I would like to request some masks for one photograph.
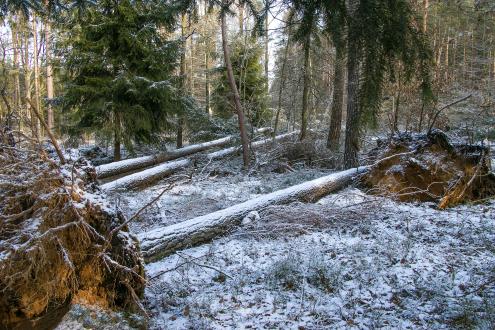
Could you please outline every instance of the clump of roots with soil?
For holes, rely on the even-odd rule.
[[[61,165],[48,157],[45,151],[33,146],[18,147],[11,144],[1,144],[0,152],[0,327],[11,328],[41,327],[56,323],[57,315],[64,316],[62,311],[72,302],[95,304],[104,307],[117,307],[134,311],[142,310],[140,299],[143,295],[145,283],[143,262],[139,252],[138,242],[127,230],[125,220],[120,212],[107,205],[95,181],[94,169],[83,160],[74,161]]]

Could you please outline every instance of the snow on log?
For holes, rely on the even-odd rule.
[[[139,235],[142,253],[146,262],[154,261],[171,254],[178,250],[206,242],[229,231],[233,227],[240,224],[242,220],[249,212],[261,210],[271,205],[284,204],[298,200],[313,202],[330,193],[346,186],[351,183],[356,175],[364,173],[369,170],[369,167],[361,167],[339,172],[268,194],[260,196],[237,205],[175,224],[150,231]]]
[[[217,147],[222,147],[236,140],[234,136],[228,136],[223,138],[198,144],[191,145],[164,153],[128,159],[107,164],[101,165],[96,168],[98,178],[101,179],[147,167],[159,164],[168,161],[187,156],[196,153]],[[261,128],[254,131],[257,133],[264,133],[270,131],[270,128]]]
[[[145,170],[125,176],[113,181],[101,185],[101,188],[106,191],[124,190],[131,189],[150,184],[180,170],[188,167],[193,164],[193,160],[190,157],[185,159],[171,162],[167,162]],[[212,160],[221,158],[236,154],[240,149],[240,147],[231,147],[210,153],[205,156],[209,159]],[[270,145],[274,140],[270,138],[265,140],[257,141],[252,143],[252,148],[255,149],[261,148]],[[276,142],[280,142],[298,134],[297,132],[293,132],[277,136],[275,139]]]
[[[145,185],[156,181],[178,171],[178,170],[186,168],[192,164],[192,160],[188,158],[187,159],[179,160],[162,164],[136,173],[122,177],[116,180],[101,185],[101,188],[106,191],[112,191],[120,189],[130,189]]]

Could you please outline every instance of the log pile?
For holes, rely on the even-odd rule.
[[[95,304],[105,308],[119,307],[131,311],[143,310],[138,298],[143,295],[145,283],[143,262],[140,254],[137,239],[128,232],[122,215],[113,208],[106,205],[95,181],[96,175],[93,168],[84,162],[62,165],[47,157],[43,151],[0,145],[0,328],[53,328],[66,307],[72,302]],[[115,228],[123,229],[116,232]]]
[[[389,142],[379,141],[379,146],[370,152],[371,157],[376,163],[372,168],[363,178],[363,183],[371,192],[388,195],[403,201],[422,201],[437,202],[440,208],[444,208],[468,201],[478,201],[495,195],[495,175],[490,172],[491,167],[488,147],[479,145],[453,144],[442,131],[436,130],[426,134],[407,134],[395,135]]]
[[[223,138],[198,144],[191,145],[178,149],[153,155],[134,158],[124,160],[107,164],[101,165],[96,168],[97,175],[99,179],[102,179],[121,174],[130,172],[159,164],[194,154],[200,152],[228,145],[236,140],[236,136],[228,136]],[[265,133],[270,131],[270,128],[260,128],[255,131],[255,133]]]
[[[102,189],[109,192],[119,190],[125,190],[132,189],[151,184],[180,170],[182,170],[194,164],[193,158],[186,158],[184,159],[164,163],[139,172],[134,173],[106,183],[101,186]],[[251,143],[251,148],[254,150],[269,146],[274,142],[281,142],[297,136],[298,132],[294,132],[290,133],[284,134],[278,136],[274,139],[267,139]],[[206,154],[206,159],[211,160],[219,159],[234,155],[240,152],[241,148],[239,147],[230,147]]]

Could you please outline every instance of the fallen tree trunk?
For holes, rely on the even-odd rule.
[[[207,142],[187,146],[183,148],[159,154],[134,158],[102,165],[96,167],[97,178],[101,179],[129,172],[139,169],[163,163],[164,162],[177,159],[183,157],[196,153],[218,147],[222,147],[236,140],[234,136],[228,136],[223,138]],[[270,131],[270,128],[261,128],[255,131],[257,133],[264,133]]]
[[[326,195],[350,184],[355,176],[368,171],[369,167],[361,167],[339,172],[265,195],[258,197],[237,205],[202,216],[169,226],[155,229],[150,232],[142,233],[139,237],[142,253],[146,262],[154,261],[171,254],[178,250],[200,244],[208,241],[227,232],[232,228],[240,224],[242,220],[249,212],[262,209],[274,204],[284,204],[298,200],[313,202]]]
[[[101,185],[101,188],[106,191],[124,190],[131,189],[150,184],[173,173],[190,166],[194,163],[190,157],[186,159],[165,163],[118,179]],[[238,153],[241,149],[240,147],[231,147],[210,153],[205,156],[210,160],[218,159]],[[251,144],[253,149],[261,148],[269,145],[273,143],[273,139],[264,139],[266,140],[257,141]],[[277,136],[275,140],[278,142],[282,141],[297,135],[297,132],[293,132]]]

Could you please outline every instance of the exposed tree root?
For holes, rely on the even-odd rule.
[[[490,172],[490,165],[489,148],[478,145],[457,145],[450,142],[445,134],[440,131],[434,131],[428,134],[405,134],[393,137],[386,146],[383,142],[371,152],[374,159],[380,159],[364,177],[363,182],[372,192],[389,195],[403,201],[430,201],[439,202],[439,207],[444,208],[456,205],[464,202],[481,200],[495,195],[495,175]]]
[[[2,146],[0,153],[0,243],[0,328],[44,327],[44,317],[48,315],[52,318],[61,307],[73,301],[95,304],[105,307],[119,307],[134,311],[140,311],[140,304],[137,298],[143,295],[145,282],[143,265],[136,239],[128,233],[126,226],[121,226],[125,220],[121,213],[108,207],[99,192],[96,183],[90,179],[95,177],[94,169],[83,162],[61,166],[32,150],[8,149]],[[112,230],[119,227],[118,233]]]

